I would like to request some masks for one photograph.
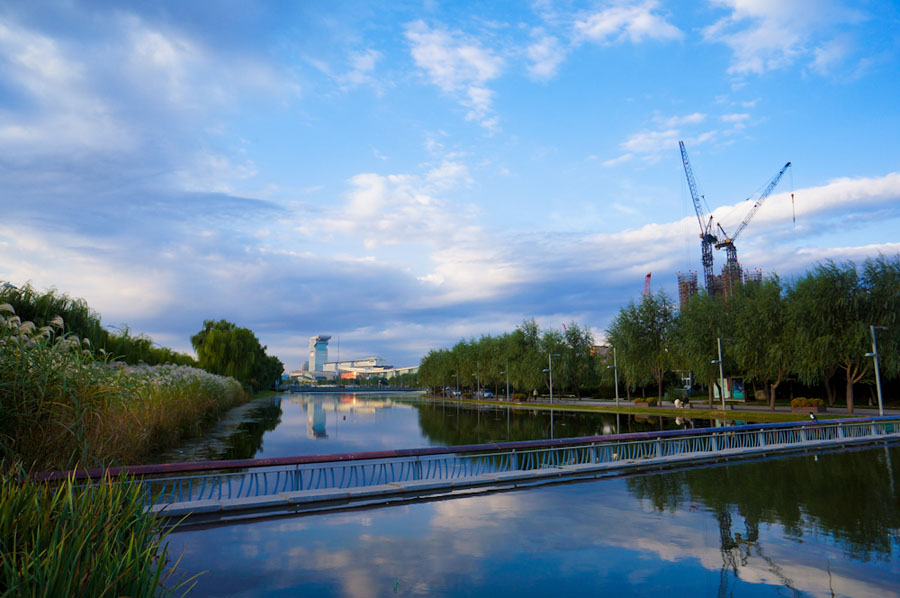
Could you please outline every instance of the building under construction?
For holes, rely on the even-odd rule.
[[[756,268],[751,272],[742,270],[737,257],[737,251],[734,242],[749,223],[791,165],[788,161],[767,184],[747,214],[731,235],[727,233],[720,224],[716,223],[704,196],[700,191],[694,176],[684,143],[680,141],[679,145],[683,164],[687,181],[700,228],[701,250],[701,260],[703,268],[703,282],[708,295],[729,298],[737,286],[745,282],[760,282],[762,278],[762,271]],[[698,291],[698,271],[689,271],[685,273],[678,272],[678,284],[680,309],[686,309],[691,297]],[[721,274],[715,275],[713,268],[713,249],[725,249],[726,261]]]
[[[731,296],[735,287],[739,284],[761,283],[763,276],[763,271],[758,268],[743,271],[727,263],[723,266],[721,275],[713,275],[714,295],[726,298]],[[698,273],[695,269],[684,272],[677,272],[679,306],[681,310],[686,309],[691,299],[698,291]]]

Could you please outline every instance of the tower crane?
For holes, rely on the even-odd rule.
[[[713,246],[718,244],[718,238],[713,232],[713,216],[705,212],[703,206],[705,199],[699,192],[697,186],[683,141],[679,141],[680,149],[686,176],[700,228],[701,252],[705,287],[709,295],[715,295],[715,275],[713,269]]]
[[[642,292],[642,299],[647,297],[651,295],[651,278],[652,272],[646,275]]]
[[[734,241],[746,227],[753,218],[766,199],[772,192],[784,174],[791,165],[791,162],[787,162],[775,176],[768,183],[746,216],[732,235],[728,235],[721,225],[717,225],[724,238],[720,241],[714,243],[716,249],[726,248],[726,267],[729,272],[739,272],[739,267],[736,249],[734,245]]]

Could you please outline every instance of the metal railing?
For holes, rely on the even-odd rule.
[[[286,458],[158,465],[44,474],[43,479],[58,479],[66,474],[85,479],[95,479],[105,474],[129,473],[136,476],[131,483],[143,483],[149,505],[259,497],[294,492],[343,489],[421,482],[440,486],[492,474],[532,472],[536,475],[573,466],[634,466],[647,459],[680,461],[720,456],[799,450],[805,447],[847,444],[893,438],[900,439],[900,416],[809,422],[798,422],[652,432],[543,441],[518,442]]]

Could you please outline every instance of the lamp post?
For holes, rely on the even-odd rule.
[[[455,397],[460,397],[459,388],[459,383],[458,372],[453,374],[452,373],[452,377],[456,379],[456,388],[457,388]]]
[[[506,375],[506,400],[508,403],[509,399],[509,384],[508,361],[507,359],[506,366],[506,370],[500,372],[501,375],[504,374]]]
[[[561,354],[554,354],[550,353],[552,354],[548,354],[548,360],[549,368],[542,371],[549,372],[550,400],[550,404],[553,405],[553,391],[552,368],[552,357],[555,356],[559,357]]]
[[[722,407],[723,411],[726,409],[725,400],[724,380],[722,360],[721,343],[721,337],[717,337],[718,355],[718,360],[712,360],[711,363],[718,363],[720,376],[719,381],[720,390]]]
[[[615,381],[615,396],[616,406],[619,406],[618,381],[618,375],[617,358],[616,349],[613,345],[614,359],[614,365],[606,367],[609,369],[614,369]]]
[[[888,327],[882,326],[871,325],[870,329],[872,337],[872,342],[873,348],[871,353],[867,353],[865,357],[871,357],[874,359],[874,363],[879,410],[879,415],[884,416],[882,393],[881,387],[878,355],[875,330],[878,329],[886,330]]]

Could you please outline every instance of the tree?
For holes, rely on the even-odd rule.
[[[658,384],[658,399],[662,401],[664,377],[671,365],[674,354],[669,351],[674,325],[674,305],[665,293],[661,291],[657,294],[646,296],[638,305],[631,301],[628,306],[622,308],[607,331],[608,341],[617,348],[620,371],[624,374],[627,384],[641,385],[652,380]]]
[[[792,335],[793,331],[788,328],[787,305],[779,278],[774,276],[762,282],[738,285],[730,299],[733,304],[735,322],[731,345],[740,369],[745,373],[745,377],[761,382],[769,393],[769,407],[774,410],[777,386],[785,379],[794,360]]]
[[[580,397],[581,387],[589,380],[595,376],[595,361],[591,355],[591,350],[594,344],[593,336],[587,327],[582,327],[573,321],[564,329],[565,344],[560,365],[560,373],[564,386],[573,389],[577,397]]]
[[[674,344],[679,362],[693,373],[698,380],[707,381],[709,406],[713,404],[713,387],[718,384],[719,369],[717,364],[713,363],[713,356],[717,356],[717,339],[731,336],[733,323],[730,303],[701,291],[693,297],[687,307],[679,314],[674,335],[677,340]]]
[[[255,389],[267,387],[283,372],[283,364],[276,358],[267,356],[263,347],[253,332],[225,320],[206,320],[203,329],[190,338],[197,353],[200,367],[212,373],[233,377],[243,384]]]

